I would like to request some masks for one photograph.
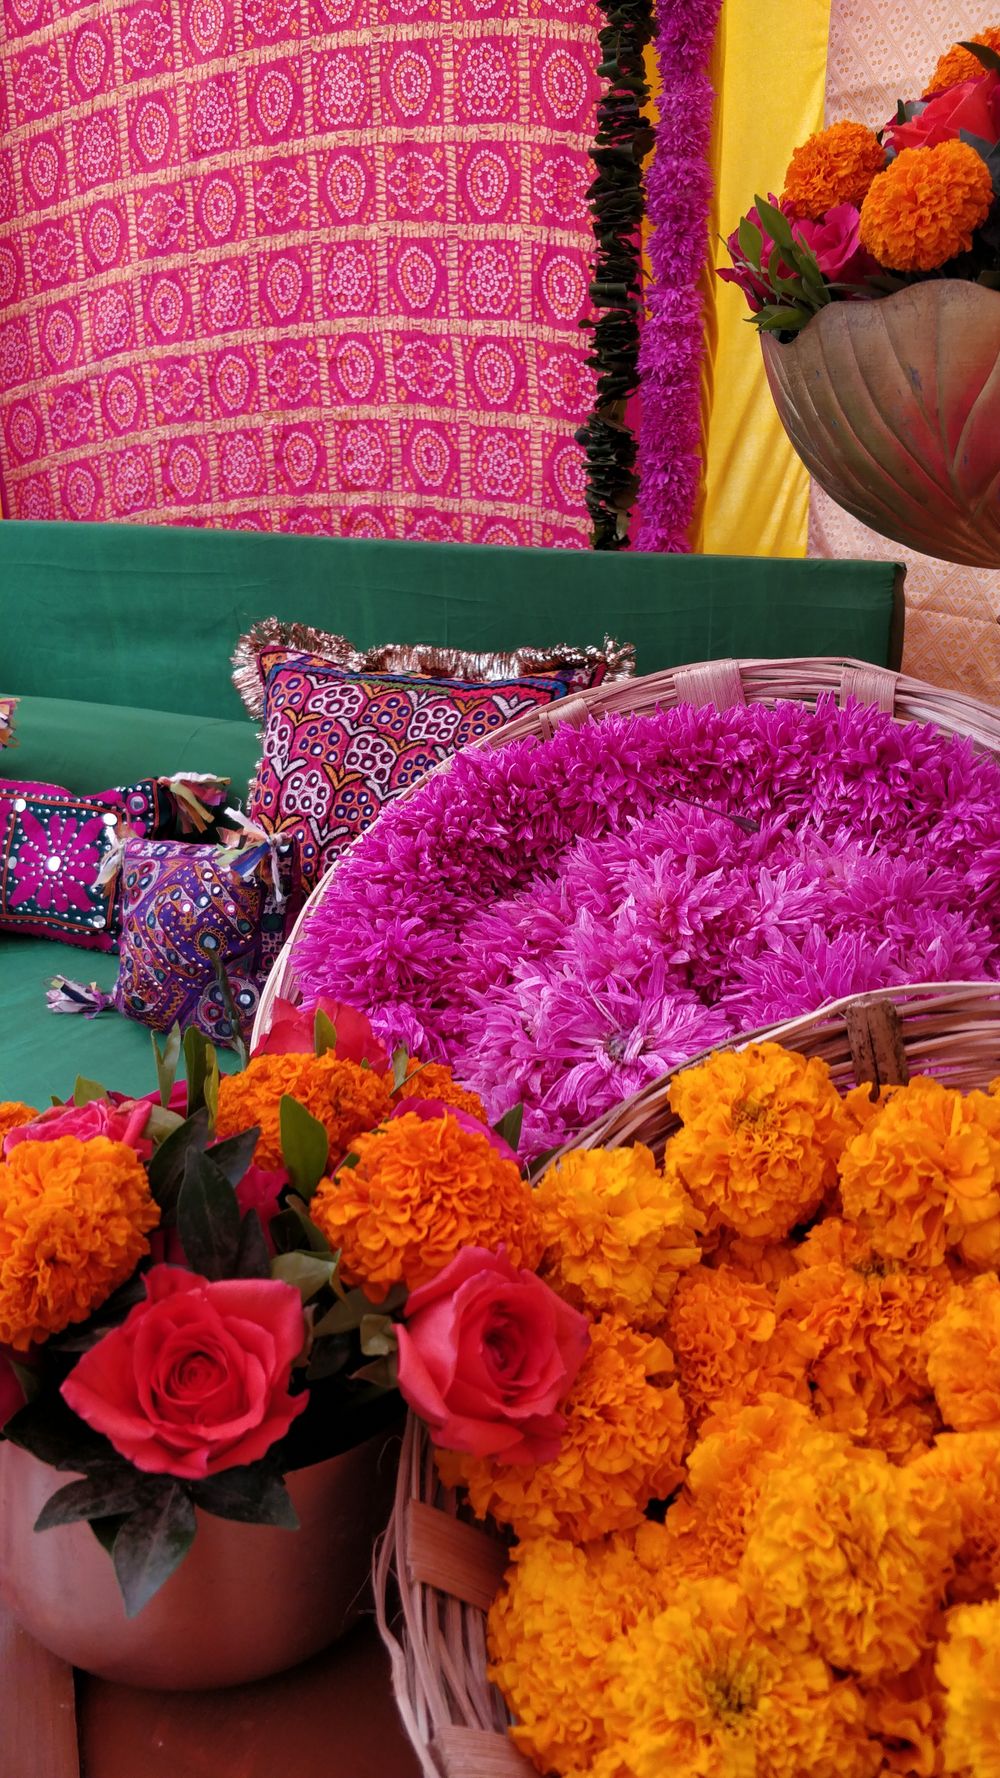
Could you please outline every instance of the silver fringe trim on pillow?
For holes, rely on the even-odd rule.
[[[262,719],[266,668],[262,657],[273,651],[322,655],[330,664],[351,672],[395,673],[424,678],[459,678],[489,682],[528,675],[577,669],[594,671],[606,665],[606,682],[634,677],[636,665],[634,644],[621,644],[606,635],[602,648],[558,644],[549,648],[525,647],[509,652],[477,652],[426,644],[387,644],[359,652],[346,638],[307,625],[270,618],[257,623],[239,639],[233,657],[233,682],[251,718]]]

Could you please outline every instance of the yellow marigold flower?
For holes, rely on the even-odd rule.
[[[488,1125],[489,1117],[483,1101],[475,1092],[460,1085],[455,1079],[450,1068],[442,1064],[423,1064],[412,1058],[408,1064],[406,1079],[396,1093],[396,1099],[416,1098],[442,1102],[462,1111]]]
[[[879,1117],[853,1139],[840,1161],[841,1191],[845,1215],[863,1229],[875,1250],[883,1256],[928,1268],[942,1264],[948,1247],[956,1247],[964,1261],[981,1268],[997,1265],[1000,1257],[1000,1100],[977,1091],[964,1096],[928,1077],[917,1077],[894,1095]]]
[[[942,1771],[941,1738],[944,1714],[944,1695],[934,1673],[934,1651],[930,1650],[905,1674],[889,1678],[865,1691],[866,1724],[869,1734],[879,1742],[883,1750],[882,1772],[896,1774],[903,1778],[936,1778]]]
[[[305,1053],[261,1054],[251,1059],[245,1071],[220,1078],[216,1132],[220,1140],[259,1125],[261,1133],[255,1153],[256,1165],[279,1170],[283,1165],[280,1135],[280,1102],[285,1095],[293,1098],[327,1129],[331,1148],[331,1167],[337,1164],[357,1136],[379,1124],[391,1111],[391,1081],[355,1062],[337,1059],[332,1050],[319,1057]]]
[[[735,1778],[874,1778],[880,1752],[865,1734],[863,1701],[854,1683],[836,1679],[815,1652],[790,1651],[760,1632],[737,1585],[718,1578],[685,1586],[676,1602],[658,1614],[641,1618],[633,1630],[615,1644],[607,1660],[610,1671],[608,1745],[591,1767],[594,1778]]]
[[[840,1219],[828,1218],[813,1230],[798,1250],[799,1270],[779,1287],[777,1299],[779,1325],[790,1319],[814,1350],[809,1366],[813,1410],[829,1427],[886,1450],[901,1462],[926,1446],[940,1426],[928,1379],[926,1335],[942,1305],[956,1291],[946,1265],[926,1270],[910,1269],[875,1253],[865,1233]]]
[[[945,1693],[944,1770],[950,1774],[961,1774],[961,1778],[1000,1778],[1000,1598],[987,1603],[956,1607],[948,1616],[946,1635],[939,1646],[936,1671]]]
[[[10,1131],[28,1124],[39,1115],[36,1109],[19,1102],[0,1102],[0,1151],[2,1151],[3,1140]]]
[[[940,58],[922,96],[927,99],[966,81],[985,77],[986,72],[984,65],[968,50],[964,49],[960,43],[956,43]],[[983,32],[966,40],[1000,52],[1000,27],[987,27]]]
[[[651,1500],[669,1497],[679,1481],[687,1426],[680,1391],[670,1379],[673,1358],[662,1341],[631,1329],[621,1318],[606,1316],[592,1326],[590,1349],[563,1407],[566,1425],[558,1458],[531,1469],[451,1452],[438,1452],[438,1468],[447,1486],[465,1485],[475,1512],[512,1526],[519,1537],[548,1532],[583,1542],[639,1525]]]
[[[503,1244],[514,1267],[535,1267],[538,1255],[537,1229],[531,1191],[515,1164],[493,1146],[486,1133],[464,1128],[451,1115],[427,1119],[405,1112],[376,1132],[358,1137],[351,1146],[358,1164],[340,1169],[335,1178],[322,1181],[310,1204],[310,1215],[341,1255],[341,1276],[350,1284],[362,1284],[372,1300],[379,1300],[399,1281],[412,1290],[431,1279],[465,1246],[496,1250]]]
[[[835,1184],[837,1161],[852,1131],[826,1064],[764,1042],[737,1052],[720,1052],[678,1076],[670,1090],[670,1104],[684,1126],[668,1146],[665,1171],[679,1178],[699,1209],[740,1234],[753,1239],[779,1240],[816,1211],[827,1189]]]
[[[913,1468],[895,1469],[883,1453],[854,1446],[837,1434],[817,1433],[800,1455],[792,1455],[766,1478],[738,1576],[758,1623],[790,1649],[816,1648],[831,1665],[872,1682],[907,1671],[931,1641],[933,1617],[943,1593],[961,1535],[958,1505],[941,1479]]]
[[[592,1314],[621,1313],[635,1327],[654,1328],[660,1325],[681,1273],[699,1263],[698,1232],[704,1223],[677,1179],[661,1177],[650,1149],[639,1145],[615,1150],[577,1150],[566,1155],[546,1172],[534,1193],[544,1251],[540,1268],[543,1277],[569,1303]]]
[[[955,1570],[948,1587],[948,1603],[976,1602],[993,1597],[1000,1589],[1000,1431],[942,1434],[930,1451],[920,1456],[914,1465],[915,1472],[939,1477],[956,1498],[961,1524],[961,1542],[955,1556]]]
[[[808,1407],[776,1395],[765,1395],[758,1404],[726,1409],[706,1420],[687,1464],[687,1482],[681,1495],[669,1506],[663,1528],[667,1543],[667,1563],[676,1576],[700,1579],[736,1574],[767,1474],[791,1452],[799,1451],[818,1428]]]
[[[972,247],[973,233],[988,217],[994,197],[990,168],[972,146],[957,139],[950,139],[929,148],[903,149],[872,185],[861,209],[861,242],[883,266],[896,271],[930,271],[938,268]]]
[[[662,1527],[648,1523],[600,1542],[581,1545],[544,1534],[515,1546],[506,1579],[491,1608],[488,1621],[489,1677],[500,1687],[516,1720],[510,1737],[542,1773],[587,1768],[605,1741],[607,1658],[611,1647],[647,1613],[663,1607],[675,1582],[665,1566]]]
[[[798,218],[820,219],[828,209],[847,202],[859,207],[874,178],[885,167],[885,151],[874,132],[865,125],[842,120],[809,137],[806,142],[795,149],[785,177],[782,207]]]
[[[681,1280],[669,1309],[664,1331],[676,1361],[681,1388],[692,1424],[698,1427],[707,1413],[724,1406],[738,1406],[770,1391],[808,1401],[806,1366],[812,1351],[799,1340],[792,1324],[778,1328],[774,1294],[765,1286],[746,1282],[725,1265],[698,1269]]]
[[[976,1278],[962,1288],[954,1288],[928,1333],[928,1374],[945,1424],[957,1431],[1000,1429],[1000,1281],[993,1272]]]
[[[130,1275],[149,1248],[146,1233],[158,1223],[160,1212],[149,1192],[146,1172],[131,1146],[99,1136],[86,1141],[67,1137],[45,1142],[25,1141],[0,1166],[0,1342],[21,1351],[74,1323],[84,1321]]]

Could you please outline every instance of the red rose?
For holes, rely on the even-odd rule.
[[[277,997],[272,1023],[267,1033],[253,1051],[253,1055],[296,1053],[312,1054],[314,1049],[316,1011],[324,1013],[336,1031],[335,1055],[338,1059],[368,1064],[379,1073],[388,1071],[389,1059],[385,1048],[375,1036],[365,1015],[342,1003],[322,997],[309,1005],[298,1006],[291,1002]]]
[[[752,311],[759,312],[764,305],[776,299],[765,276],[756,274],[743,260],[738,228],[727,238],[726,247],[735,263],[732,267],[718,268],[717,275],[721,280],[734,283],[742,290]],[[757,208],[753,205],[747,213],[746,220],[758,229],[762,236],[761,266],[766,269],[774,249],[774,242],[763,227]],[[770,270],[780,276],[787,277],[793,275],[790,267],[777,260]],[[768,202],[776,209],[780,208],[779,199],[770,193]]]
[[[234,1189],[241,1216],[245,1216],[250,1210],[255,1210],[260,1220],[269,1250],[273,1255],[275,1248],[269,1230],[270,1221],[276,1216],[281,1208],[280,1195],[289,1183],[289,1176],[285,1171],[264,1169],[252,1163]]]
[[[504,1253],[470,1248],[457,1255],[435,1278],[409,1295],[405,1325],[398,1329],[399,1388],[409,1404],[426,1422],[439,1446],[480,1456],[498,1455],[507,1463],[549,1462],[558,1452],[564,1421],[558,1411],[579,1369],[589,1344],[588,1322],[530,1271],[514,1269]]]
[[[99,1136],[130,1145],[142,1161],[149,1160],[154,1145],[143,1137],[152,1107],[147,1101],[131,1102],[119,1107],[106,1099],[89,1101],[85,1106],[65,1105],[51,1106],[30,1123],[9,1131],[3,1145],[4,1156],[23,1141],[46,1141],[72,1136],[84,1141]]]
[[[821,222],[802,218],[792,224],[793,236],[803,242],[811,251],[824,278],[832,283],[860,284],[868,276],[880,270],[878,263],[860,243],[860,211],[850,203],[831,207]]]
[[[884,134],[887,145],[898,152],[906,148],[931,147],[958,137],[963,130],[993,144],[1000,135],[1000,78],[989,73],[983,77],[965,81],[932,99],[908,123],[891,122],[885,126]]]
[[[147,1300],[133,1308],[123,1322],[83,1355],[61,1388],[68,1405],[140,1470],[198,1479],[259,1460],[284,1434],[308,1401],[305,1393],[293,1398],[288,1391],[291,1367],[303,1344],[304,1324],[299,1292],[279,1280],[209,1280],[170,1266],[156,1266],[146,1275]]]

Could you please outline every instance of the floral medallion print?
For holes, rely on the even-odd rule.
[[[242,0],[101,0],[85,9],[69,0],[4,0],[0,20],[0,505],[9,517],[175,523],[375,537],[586,547],[589,529],[572,436],[593,405],[585,316],[592,242],[586,200],[597,98],[597,5],[586,0]]]

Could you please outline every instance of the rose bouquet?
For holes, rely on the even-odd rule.
[[[195,1030],[185,1034],[186,1086],[174,1082],[181,1044],[176,1032],[158,1054],[159,1094],[133,1102],[81,1079],[71,1102],[39,1112],[24,1104],[0,1104],[0,1421],[4,1437],[69,1478],[49,1498],[35,1529],[88,1521],[110,1554],[129,1616],[139,1612],[187,1554],[196,1533],[196,1508],[236,1521],[294,1528],[296,1519],[283,1477],[373,1436],[398,1410],[379,1317],[366,1299],[346,1288],[332,1214],[311,1212],[330,1196],[323,1180],[346,1177],[348,1151],[357,1156],[359,1181],[376,1130],[415,1190],[432,1190],[424,1170],[439,1178],[444,1147],[465,1189],[478,1165],[483,1215],[504,1229],[503,1193],[526,1191],[504,1141],[475,1120],[481,1108],[440,1067],[421,1070],[400,1051],[391,1061],[364,1019],[347,1008],[327,1005],[307,1014],[281,1008],[269,1037],[241,1073],[220,1077],[214,1051]]]
[[[963,1094],[923,1076],[905,1086],[837,1092],[826,1064],[765,1043],[715,1055],[674,1079],[670,1103],[681,1124],[659,1164],[647,1148],[569,1151],[549,1167],[531,1197],[510,1198],[505,1226],[463,1234],[431,1171],[391,1202],[393,1273],[411,1293],[392,1313],[402,1391],[432,1433],[441,1479],[508,1534],[511,1564],[488,1617],[489,1672],[515,1717],[511,1735],[540,1773],[570,1778],[870,1778],[889,1772],[983,1778],[997,1769],[1000,1675],[1000,1088]],[[364,1290],[385,1284],[385,1243],[371,1240],[373,1205],[387,1206],[384,1184],[364,1161],[347,1173],[335,1231]],[[458,1657],[476,1661],[474,1636]]]
[[[920,100],[899,102],[896,117],[876,131],[860,123],[840,121],[812,136],[794,152],[780,197],[759,198],[726,242],[734,265],[718,274],[742,287],[759,329],[791,335],[803,327],[817,311],[832,301],[877,298],[928,278],[951,278],[1000,289],[1000,27],[993,27],[968,43],[954,45],[939,61]]]

